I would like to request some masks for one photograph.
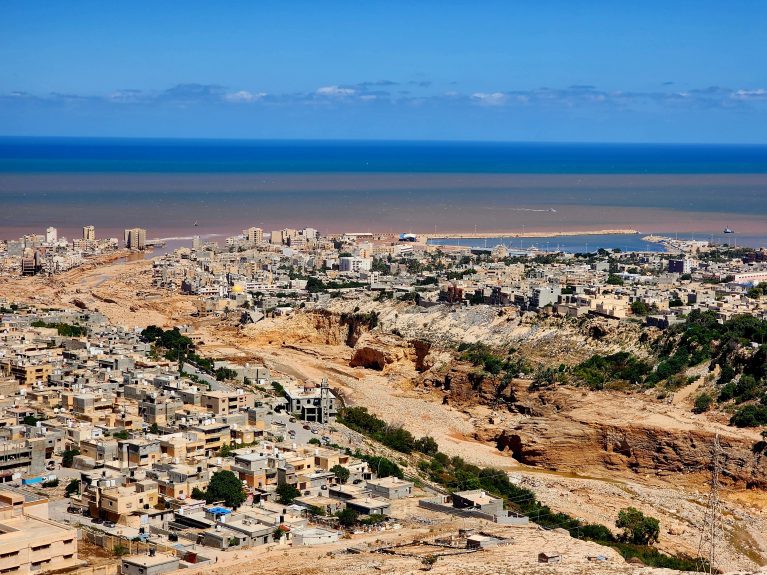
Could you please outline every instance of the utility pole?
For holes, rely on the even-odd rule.
[[[701,571],[711,574],[719,572],[716,568],[716,545],[724,535],[721,514],[721,502],[719,496],[719,484],[721,448],[719,442],[719,433],[715,437],[712,452],[711,473],[708,500],[701,531],[698,553],[701,564]],[[709,564],[702,563],[705,559]]]

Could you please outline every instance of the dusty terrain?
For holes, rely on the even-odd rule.
[[[692,415],[689,408],[694,394],[689,388],[703,385],[702,379],[665,399],[618,392],[591,392],[565,387],[529,395],[526,381],[516,381],[508,393],[515,396],[500,406],[487,401],[488,389],[469,387],[446,348],[461,341],[480,341],[515,347],[535,360],[572,364],[596,352],[610,352],[628,348],[640,353],[638,326],[605,322],[582,325],[563,320],[540,320],[482,307],[449,312],[437,307],[426,310],[401,304],[333,300],[329,309],[268,320],[241,329],[235,313],[229,318],[195,318],[195,298],[168,293],[151,286],[151,262],[117,260],[101,265],[92,265],[54,277],[6,280],[0,286],[0,296],[45,306],[73,306],[102,312],[114,323],[130,326],[189,324],[204,337],[203,353],[236,361],[261,360],[276,373],[312,381],[325,376],[348,404],[365,406],[390,423],[403,425],[415,435],[432,435],[444,451],[477,464],[505,469],[534,490],[545,504],[587,520],[613,526],[618,510],[631,504],[661,519],[661,549],[695,555],[697,549],[707,491],[706,483],[714,434],[719,433],[724,452],[725,537],[720,547],[722,569],[751,569],[767,563],[767,504],[765,457],[750,451],[759,434],[727,427],[717,415]],[[340,556],[310,572],[390,570],[390,556]],[[338,317],[359,307],[359,312],[380,311],[378,327],[370,333],[364,326],[345,324]],[[438,562],[433,572],[468,573],[488,572],[486,560],[478,554],[451,568]],[[558,568],[558,572],[626,572],[627,566],[582,564]],[[418,571],[419,562],[398,558],[397,572]],[[524,572],[550,572],[551,568],[531,562]],[[291,566],[270,563],[269,572],[290,573]],[[454,377],[449,391],[444,386],[444,374]],[[498,572],[512,569],[503,559]],[[509,548],[491,551],[505,557]]]

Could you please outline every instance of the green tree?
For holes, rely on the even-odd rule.
[[[349,508],[345,508],[345,509],[336,513],[336,517],[338,517],[340,525],[347,528],[352,527],[358,523],[359,517],[359,513],[354,510]]]
[[[632,302],[631,307],[632,311],[635,315],[642,316],[646,316],[650,311],[649,306],[644,302],[640,300]]]
[[[638,509],[631,507],[620,510],[615,526],[623,530],[622,538],[627,542],[638,545],[649,545],[659,540],[660,524],[658,519],[645,515]]]
[[[35,427],[37,423],[37,422],[41,420],[32,415],[27,415],[22,419],[22,423],[28,426]]]
[[[72,467],[73,461],[75,456],[79,455],[80,453],[79,449],[71,449],[69,450],[65,450],[62,455],[62,466],[67,468]]]
[[[436,441],[432,437],[428,436],[425,436],[415,441],[415,450],[425,455],[430,456],[434,455],[439,451],[439,447]]]
[[[278,502],[287,505],[292,503],[295,499],[301,495],[301,493],[294,485],[287,483],[280,483],[277,488],[276,492],[278,496]]]
[[[70,496],[76,494],[80,492],[80,481],[77,479],[72,479],[67,485],[65,489],[66,496]]]
[[[242,504],[246,499],[246,495],[243,489],[242,481],[231,471],[228,470],[216,471],[211,478],[205,496],[206,502],[211,503],[215,501],[222,501],[229,507],[235,508]]]
[[[193,487],[191,494],[192,499],[201,500],[206,500],[206,492],[197,487]]]
[[[339,465],[334,465],[330,470],[336,477],[341,484],[345,484],[348,480],[350,476],[350,471],[346,467]]]

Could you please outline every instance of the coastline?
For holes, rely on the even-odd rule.
[[[474,239],[497,238],[549,238],[571,236],[619,235],[636,235],[641,233],[637,230],[631,229],[605,229],[603,230],[569,231],[552,232],[546,231],[519,232],[499,231],[477,232],[472,233],[460,232],[434,233],[420,233],[414,234],[419,238],[425,238],[426,240],[441,239]]]

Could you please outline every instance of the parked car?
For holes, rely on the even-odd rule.
[[[304,426],[303,424],[303,429],[308,430],[312,429],[311,428],[310,425],[306,424]]]
[[[112,528],[116,527],[116,524],[112,521],[108,521],[108,520],[103,522],[104,527],[108,528]]]
[[[92,519],[92,523],[95,524],[103,524],[104,522],[104,520],[98,517]]]

